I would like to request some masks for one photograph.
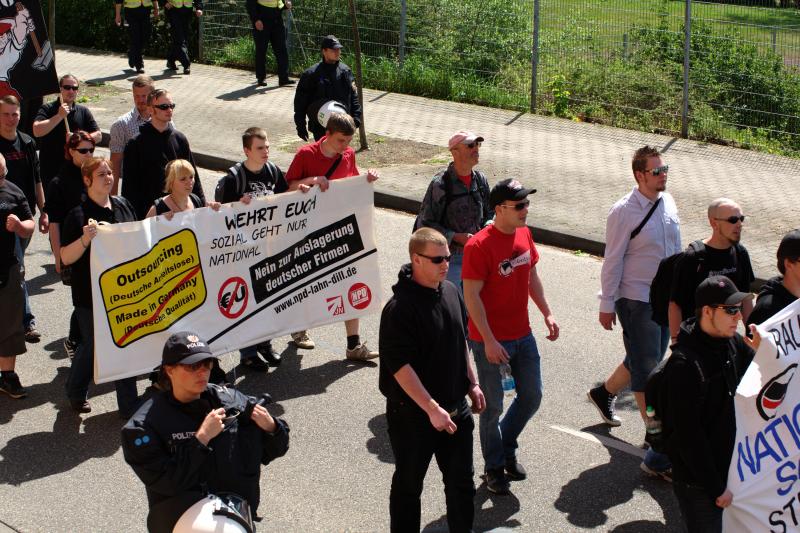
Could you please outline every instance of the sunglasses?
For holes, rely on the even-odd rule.
[[[424,257],[431,261],[431,263],[436,264],[440,264],[445,261],[450,262],[452,256],[451,255],[443,256],[429,256],[419,253],[417,255]]]
[[[723,310],[727,314],[731,316],[735,316],[740,313],[741,313],[743,309],[741,305],[731,306],[716,305],[711,307]]]
[[[212,369],[213,363],[213,359],[208,358],[194,363],[188,364],[180,364],[180,366],[184,368],[184,370],[191,372],[195,372],[201,369],[208,370]]]
[[[163,111],[170,109],[170,110],[175,108],[176,104],[174,103],[170,103],[172,104],[159,104],[152,106]]]
[[[65,85],[61,86],[61,89],[69,91],[77,91],[79,90],[79,86],[77,85]]]
[[[75,150],[81,154],[93,153],[94,152],[94,148],[76,148]]]
[[[525,201],[517,203],[513,205],[501,204],[500,207],[507,208],[513,208],[517,211],[521,211],[526,208],[530,206],[530,200],[525,200]]]
[[[740,215],[742,216],[732,216],[725,218],[719,218],[715,217],[715,220],[726,221],[731,224],[735,224],[740,221],[743,223],[745,220],[745,215]]]
[[[467,143],[466,142],[465,146],[470,149],[472,149],[476,147],[481,147],[482,143],[477,141],[473,141],[475,142]]]
[[[650,173],[654,176],[658,176],[663,173],[667,173],[669,170],[669,165],[666,165],[658,167],[649,170],[645,170],[645,173]]]

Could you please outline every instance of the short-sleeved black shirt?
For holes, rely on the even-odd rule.
[[[32,215],[27,203],[25,196],[18,186],[5,179],[0,183],[0,269],[3,273],[7,272],[10,266],[17,263],[15,253],[15,247],[16,237],[15,233],[7,231],[6,226],[7,219],[10,214],[14,214],[22,221],[31,219]]]
[[[7,172],[7,179],[21,189],[25,195],[30,211],[35,214],[37,204],[35,190],[35,185],[41,181],[39,159],[36,152],[36,142],[29,136],[21,132],[17,132],[16,138],[12,141],[0,136],[0,151],[6,160]]]
[[[244,193],[252,193],[257,195],[264,194],[278,194],[288,191],[288,186],[284,174],[278,167],[269,161],[258,173],[251,172],[242,162],[241,168],[245,176],[245,182]],[[219,202],[224,203],[234,202],[239,200],[243,194],[239,194],[239,177],[228,172],[218,184],[215,192],[215,196]]]
[[[58,174],[49,184],[46,193],[46,199],[45,210],[51,223],[63,224],[65,218],[68,212],[73,208],[79,205],[86,198],[85,188],[80,169],[71,162],[73,161],[68,161],[62,166],[61,170]]]
[[[697,253],[686,253],[676,265],[672,282],[670,300],[675,302],[681,307],[683,319],[693,316],[695,312],[694,294],[697,288],[702,281],[710,276],[723,275],[729,278],[735,284],[739,291],[750,292],[750,285],[755,279],[748,251],[740,244],[726,249],[712,248],[705,244],[705,250],[702,254],[703,259],[699,262]]]
[[[40,152],[39,156],[41,164],[41,178],[46,190],[48,182],[58,173],[64,159],[64,148],[66,141],[66,129],[62,119],[47,135],[38,138]],[[75,104],[66,117],[71,131],[82,130],[89,133],[100,130],[91,112],[83,105]],[[39,121],[47,120],[58,114],[59,101],[56,100],[42,106],[39,110],[34,120]]]
[[[97,204],[87,196],[86,200],[68,212],[61,229],[61,243],[62,247],[69,245],[80,238],[83,234],[83,227],[90,218],[100,222],[117,223],[135,221],[136,217],[132,206],[125,198],[118,196],[111,197],[113,210],[101,206]],[[83,308],[92,309],[92,292],[90,272],[90,262],[91,244],[78,260],[72,264],[72,297],[74,306]]]

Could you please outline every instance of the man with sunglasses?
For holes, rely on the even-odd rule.
[[[597,409],[605,423],[611,426],[621,426],[621,420],[615,415],[614,404],[617,394],[629,385],[637,404],[642,421],[646,420],[645,384],[650,373],[662,359],[668,346],[669,331],[652,320],[652,307],[650,303],[650,286],[661,260],[682,250],[677,206],[666,188],[669,168],[656,147],[644,146],[635,152],[631,163],[636,187],[611,207],[606,222],[606,245],[601,274],[599,321],[603,328],[610,331],[619,319],[623,335],[625,357],[604,382],[587,393],[588,398]],[[649,449],[640,467],[647,475],[670,479],[670,463],[665,455]]]
[[[392,297],[383,309],[380,322],[380,367],[379,388],[386,398],[388,432],[395,460],[390,496],[390,520],[392,532],[418,532],[420,528],[421,496],[424,480],[431,458],[435,456],[443,476],[449,531],[456,532],[471,532],[474,518],[473,413],[481,413],[485,407],[485,401],[470,361],[465,338],[466,333],[465,308],[459,290],[445,279],[450,257],[446,239],[438,232],[429,228],[422,228],[414,232],[409,242],[410,263],[401,267]]]
[[[123,173],[128,178],[123,178],[121,188],[122,196],[129,200],[134,207],[138,219],[143,220],[156,199],[163,196],[166,177],[165,172],[166,166],[171,160],[184,159],[191,162],[195,175],[199,175],[188,140],[184,134],[174,128],[172,121],[175,105],[169,92],[164,89],[156,89],[147,96],[147,103],[150,113],[150,121],[140,126],[138,135],[129,141],[125,148],[123,158]],[[205,199],[200,179],[196,179],[192,191],[205,203]]]
[[[80,88],[77,78],[69,73],[59,79],[60,95],[56,100],[42,106],[39,110],[33,122],[33,135],[38,139],[39,149],[39,157],[41,164],[41,179],[44,191],[46,191],[50,181],[59,171],[64,158],[64,147],[69,133],[64,122],[68,124],[69,132],[82,130],[90,134],[95,143],[100,143],[102,135],[93,115],[87,107],[76,103],[77,98]]]
[[[745,217],[740,206],[729,198],[717,198],[710,203],[708,209],[708,218],[712,231],[712,236],[704,240],[694,242],[676,264],[672,281],[669,308],[669,326],[671,339],[675,341],[681,322],[692,315],[696,307],[694,299],[694,291],[703,280],[710,276],[723,275],[727,277],[743,292],[749,292],[751,284],[755,279],[748,251],[740,242]],[[749,299],[743,303],[743,320],[747,320],[753,308],[753,301]]]
[[[457,132],[450,137],[448,144],[453,160],[446,168],[435,175],[429,184],[422,202],[417,222],[418,227],[429,227],[437,230],[446,237],[452,256],[447,279],[461,288],[461,276],[464,246],[471,236],[478,232],[491,218],[493,214],[489,202],[489,186],[486,176],[474,167],[479,163],[479,151],[484,138],[472,132],[463,130]]]
[[[504,179],[491,189],[489,200],[494,209],[494,223],[480,230],[465,246],[462,278],[466,305],[469,312],[468,337],[478,371],[479,381],[486,397],[486,409],[480,416],[480,438],[485,467],[485,479],[488,490],[497,494],[509,494],[509,480],[524,480],[527,476],[525,468],[517,460],[518,436],[541,405],[542,385],[539,350],[531,331],[528,312],[528,297],[534,302],[544,317],[548,340],[555,341],[559,335],[559,327],[549,307],[537,268],[539,255],[526,222],[529,204],[528,196],[537,191],[524,188],[516,179]],[[516,383],[516,395],[502,419],[504,391],[501,382],[501,365],[508,364]]]
[[[0,152],[5,158],[7,171],[6,178],[22,190],[26,197],[31,213],[35,214],[37,206],[40,213],[38,229],[43,233],[48,232],[49,222],[48,216],[44,210],[45,198],[40,172],[40,164],[35,141],[29,136],[18,130],[20,119],[20,104],[16,97],[9,95],[0,97]],[[30,307],[27,283],[23,281],[24,303],[23,325],[27,342],[39,342],[41,336],[36,327],[35,318]],[[25,252],[32,238],[32,237],[16,237],[16,258],[24,273]]]
[[[759,339],[748,341],[736,332],[745,303],[752,298],[752,294],[739,291],[734,283],[725,276],[711,276],[702,281],[697,288],[693,298],[697,307],[694,315],[683,322],[665,369],[659,395],[663,413],[658,413],[668,438],[666,445],[673,467],[673,489],[688,531],[721,532],[722,509],[732,504],[732,495],[726,488],[728,470],[733,451],[736,432],[734,405],[734,395],[740,380],[753,358]]]
[[[164,346],[160,371],[160,383],[163,389],[143,403],[122,429],[122,446],[125,460],[145,485],[149,504],[147,527],[150,532],[172,532],[176,522],[187,509],[210,493],[231,492],[247,500],[254,519],[260,502],[260,467],[285,454],[289,443],[289,428],[285,421],[272,417],[264,407],[235,389],[208,383],[211,369],[217,356],[213,355],[210,347],[197,333],[185,331],[171,334]]]

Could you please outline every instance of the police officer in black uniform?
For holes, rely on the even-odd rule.
[[[176,61],[180,62],[183,67],[183,73],[189,76],[191,61],[188,48],[188,40],[192,18],[203,16],[202,0],[168,0],[164,5],[166,16],[170,26],[171,44],[168,53],[166,66],[167,70],[178,71]]]
[[[144,403],[122,429],[122,445],[125,459],[145,485],[150,509],[147,523],[150,532],[172,532],[176,522],[187,509],[210,493],[232,492],[247,500],[254,516],[260,500],[260,464],[265,465],[286,453],[289,441],[289,427],[283,420],[272,417],[263,406],[236,390],[208,383],[210,371],[216,358],[207,343],[194,332],[179,332],[170,336],[163,349],[161,366],[162,390]]]
[[[309,128],[317,141],[325,135],[325,128],[318,122],[317,113],[323,104],[332,100],[339,102],[353,119],[357,128],[361,125],[362,111],[353,74],[350,68],[340,60],[342,45],[334,35],[328,35],[322,39],[321,46],[323,60],[303,72],[299,80],[294,100],[294,119],[299,137],[307,142]],[[308,119],[308,130],[306,126],[306,115]]]
[[[288,0],[246,0],[246,9],[253,25],[252,29],[255,48],[255,67],[258,86],[266,86],[266,54],[268,46],[271,45],[276,59],[279,78],[279,86],[290,85],[294,83],[288,76],[288,53],[286,45],[286,32],[281,12],[285,9],[291,9],[292,3]]]
[[[122,15],[121,10],[124,5],[124,14],[128,27],[129,38],[128,63],[130,67],[140,74],[144,73],[143,50],[149,41],[152,27],[150,19],[151,9],[153,18],[159,16],[159,6],[157,1],[149,0],[114,0],[115,6],[115,22],[117,26],[122,26]]]

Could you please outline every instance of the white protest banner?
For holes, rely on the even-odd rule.
[[[91,261],[95,343],[95,382],[100,383],[149,372],[159,363],[164,342],[173,331],[194,330],[207,340],[217,355],[288,333],[381,311],[378,262],[373,231],[373,188],[363,176],[333,181],[325,193],[314,187],[307,193],[295,192],[256,198],[248,205],[237,203],[223,205],[217,213],[208,208],[176,214],[170,222],[163,216],[138,222],[100,226],[97,237],[92,242]]]
[[[800,358],[800,301],[796,301],[758,327],[762,341],[753,361],[740,382],[735,399],[736,423],[736,439],[731,463],[728,474],[728,488],[733,492],[733,504],[723,512],[723,529],[727,532],[770,532],[783,533],[800,530],[800,482],[800,383],[797,369]]]

